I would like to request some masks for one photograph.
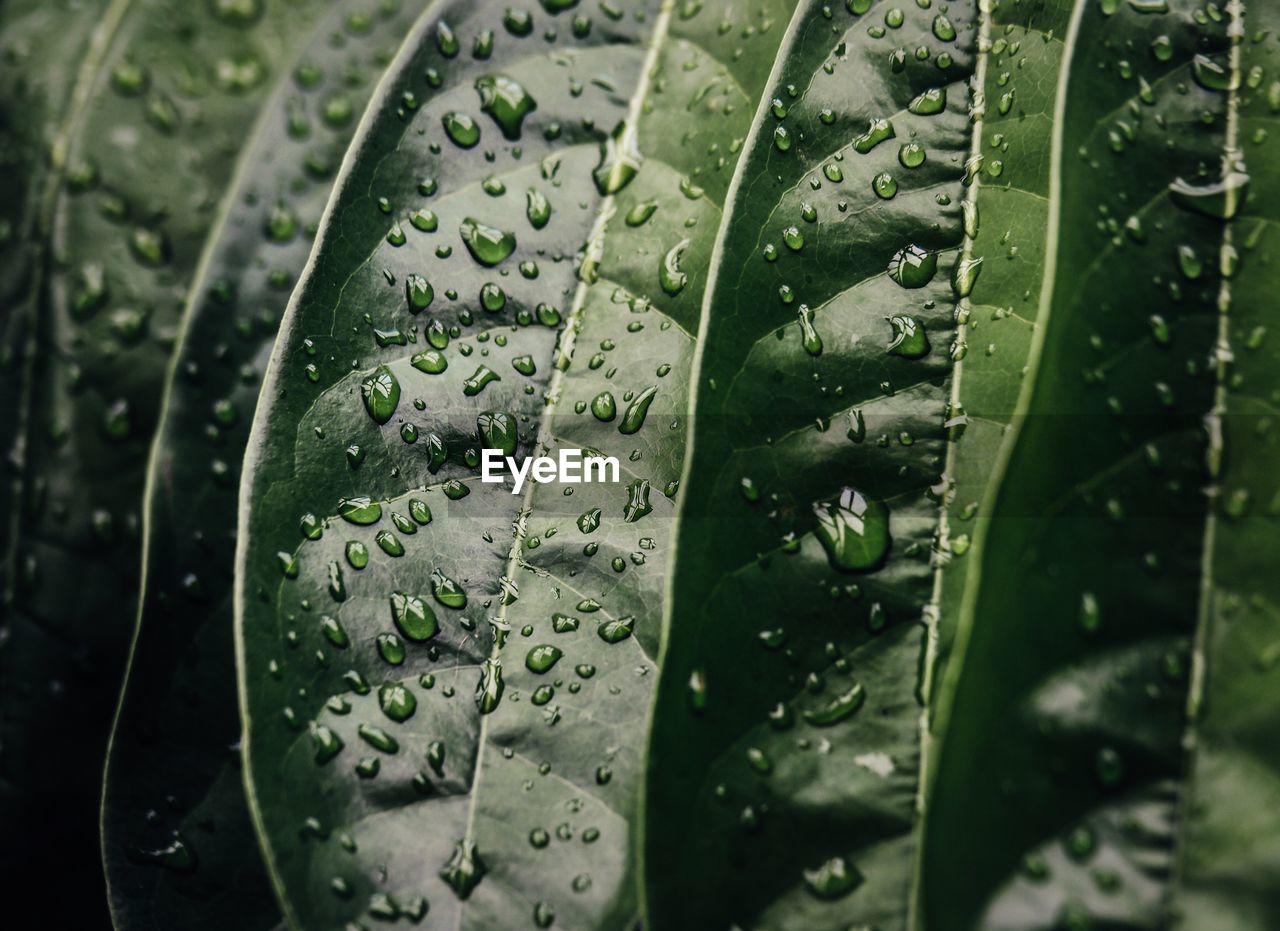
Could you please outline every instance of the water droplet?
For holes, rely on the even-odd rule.
[[[433,287],[423,275],[411,273],[406,278],[406,296],[410,310],[415,313],[420,312],[428,308],[432,302],[434,297]]]
[[[972,258],[963,259],[957,262],[953,270],[952,285],[954,293],[958,299],[968,298],[971,294],[981,271],[983,261],[982,257]]]
[[[487,225],[468,217],[464,219],[459,228],[461,238],[475,260],[484,266],[491,267],[498,264],[510,256],[516,248],[515,235]]]
[[[627,487],[628,500],[624,508],[624,522],[631,523],[637,521],[651,512],[652,508],[649,499],[651,487],[649,481],[641,479],[635,479]]]
[[[600,144],[600,161],[592,174],[599,192],[603,195],[612,195],[622,190],[634,177],[638,171],[643,159],[638,149],[634,131],[630,131],[625,121],[617,123],[612,133]]]
[[[469,115],[451,110],[442,117],[443,126],[447,135],[452,142],[462,148],[468,149],[474,147],[479,141],[481,135],[480,128]]]
[[[421,596],[400,592],[393,592],[390,597],[393,620],[397,628],[411,641],[422,642],[430,639],[438,633],[439,627],[438,620],[434,612]]]
[[[525,117],[536,109],[536,102],[519,82],[505,75],[485,75],[476,80],[475,87],[481,98],[481,110],[493,118],[508,141],[520,140],[522,125]]]
[[[542,644],[532,648],[526,656],[526,667],[534,673],[543,674],[550,670],[559,660],[563,655],[563,651],[554,645]]]
[[[668,251],[662,261],[659,273],[660,284],[664,292],[671,296],[679,295],[687,283],[687,274],[680,269],[680,261],[684,251],[690,243],[688,238],[682,240]]]
[[[888,265],[888,273],[891,279],[906,289],[915,289],[923,287],[933,279],[937,269],[937,253],[929,252],[916,245],[910,245],[896,252]]]
[[[615,400],[611,392],[603,391],[592,400],[590,407],[593,415],[602,422],[611,422],[616,416],[617,409]]]
[[[443,354],[435,350],[431,349],[414,354],[410,359],[410,364],[416,369],[428,374],[440,374],[446,370],[448,363]]]
[[[878,145],[884,141],[894,138],[895,132],[892,121],[881,118],[875,118],[870,121],[868,130],[854,140],[854,150],[860,154],[866,154],[870,152]]]
[[[398,682],[388,682],[381,686],[378,693],[378,698],[381,709],[386,716],[397,723],[401,723],[412,717],[416,710],[417,702],[412,692],[404,685]]]
[[[830,900],[842,897],[850,892],[863,882],[863,878],[856,868],[846,862],[843,857],[837,856],[828,860],[815,869],[803,871],[804,882],[812,894],[821,899]]]
[[[1239,69],[1222,65],[1205,55],[1197,53],[1192,60],[1193,76],[1197,84],[1208,90],[1225,92],[1237,90],[1239,86]]]
[[[597,629],[598,637],[609,644],[616,644],[628,638],[632,635],[634,624],[634,617],[628,616],[602,622]]]
[[[361,392],[366,409],[373,420],[379,424],[386,424],[394,415],[400,396],[400,385],[395,377],[387,367],[379,366],[374,373],[364,378],[361,383]]]
[[[881,502],[868,498],[854,488],[844,487],[836,501],[815,504],[813,509],[817,522],[815,534],[826,551],[832,567],[844,571],[867,571],[877,568],[887,554],[890,544],[888,508]]]
[[[625,216],[625,223],[631,227],[637,227],[642,225],[650,219],[658,207],[658,202],[654,200],[645,200],[632,206]]]
[[[1233,219],[1244,201],[1250,179],[1248,174],[1238,171],[1230,171],[1219,181],[1205,185],[1193,185],[1180,178],[1174,181],[1169,188],[1172,199],[1181,208],[1215,218],[1226,220]]]
[[[865,691],[861,683],[856,683],[850,689],[836,696],[819,708],[803,711],[803,717],[808,723],[820,727],[830,726],[849,718],[861,708],[865,700]]]
[[[632,435],[638,432],[643,425],[650,406],[657,392],[657,385],[644,388],[630,403],[619,426],[619,432],[625,435]]]
[[[891,199],[896,195],[898,188],[898,184],[891,174],[887,172],[883,172],[876,175],[873,179],[872,184],[874,192],[882,199]]]
[[[519,443],[518,426],[515,416],[506,411],[483,411],[477,418],[477,428],[480,439],[485,448],[500,450],[505,457],[513,456]]]
[[[531,226],[535,229],[541,229],[546,226],[549,221],[552,210],[550,203],[541,191],[531,187],[527,192],[526,216]]]
[[[501,380],[500,376],[487,366],[482,364],[478,366],[475,372],[463,381],[463,394],[469,397],[477,395],[490,383]]]
[[[926,151],[920,143],[914,142],[908,142],[900,146],[898,157],[900,163],[904,168],[915,169],[923,165],[926,159]]]
[[[887,353],[910,359],[920,358],[930,352],[930,345],[923,325],[915,317],[908,315],[896,315],[888,319],[893,330],[893,337],[887,348]]]
[[[481,677],[477,685],[475,700],[481,714],[489,714],[497,708],[501,700],[504,690],[501,660],[495,657],[489,657],[482,662]]]
[[[1086,591],[1081,594],[1078,620],[1082,631],[1089,635],[1095,633],[1101,628],[1101,615],[1099,606],[1095,595],[1091,592]]]
[[[945,109],[947,99],[945,87],[927,89],[911,101],[908,107],[909,112],[919,115],[933,115],[941,112]]]
[[[431,584],[433,596],[440,604],[453,609],[463,609],[467,603],[467,598],[465,593],[457,582],[444,574],[439,568],[432,571]]]
[[[358,525],[371,525],[381,519],[382,511],[381,504],[366,496],[358,496],[350,498],[344,498],[339,500],[339,515],[350,523]]]
[[[339,736],[326,726],[313,722],[310,726],[309,731],[314,751],[314,760],[317,765],[323,765],[335,757],[343,749],[344,744]]]
[[[821,355],[823,348],[822,340],[813,325],[814,312],[805,304],[801,304],[798,309],[798,321],[802,334],[802,344],[807,353],[815,357]]]

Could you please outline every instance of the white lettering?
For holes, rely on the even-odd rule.
[[[582,450],[577,448],[561,448],[557,457],[527,457],[520,462],[513,458],[503,456],[501,450],[486,448],[481,451],[481,480],[485,483],[501,483],[505,482],[504,469],[513,477],[512,494],[519,494],[528,479],[540,484],[558,481],[567,484],[599,482],[619,482],[620,464],[617,458],[609,456],[584,456]]]
[[[582,461],[582,453],[580,449],[574,448],[562,448],[559,452],[559,477],[562,482],[576,484],[582,481],[580,473]]]
[[[506,460],[509,468],[513,473],[515,477],[515,483],[511,494],[519,494],[534,461],[532,458],[527,458],[521,463],[517,465],[514,459],[508,457]]]

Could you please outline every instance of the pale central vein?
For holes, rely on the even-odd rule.
[[[549,448],[554,439],[553,416],[558,404],[560,391],[581,323],[588,292],[592,284],[586,274],[579,281],[566,322],[558,359],[548,386],[545,405],[538,429],[535,446]],[[667,38],[674,0],[665,0],[655,23],[647,54],[642,64],[638,83],[629,103],[624,132],[634,136],[644,100],[648,93],[659,55]],[[489,715],[482,715],[478,741],[474,783],[470,797],[464,840],[474,842],[475,826],[487,739]],[[504,575],[513,578],[523,559],[522,546],[528,516],[531,512],[535,483],[529,483],[513,531],[513,540]],[[614,194],[603,197],[589,239],[583,265],[599,250],[609,221],[616,211]],[[508,604],[500,605],[496,624],[505,623]],[[495,660],[500,650],[496,638],[488,658]],[[464,909],[459,909],[455,928],[461,928]]]
[[[945,567],[948,562],[950,488],[940,495],[932,593],[923,613],[925,629],[925,653],[920,690],[921,707],[919,721],[920,762],[917,784],[914,864],[906,927],[912,929],[919,927],[922,891],[924,820],[931,779],[933,740],[929,725],[929,714],[937,654],[938,625]],[[970,216],[976,209],[981,173],[972,166],[980,165],[985,117],[985,83],[990,48],[991,4],[979,3],[976,64],[972,81],[973,126],[965,169],[970,180],[964,203],[962,222],[966,228],[956,267],[960,269],[973,258],[975,229],[972,237],[968,230]],[[944,430],[950,429],[946,424],[961,408],[963,357],[961,352],[954,362]],[[966,321],[970,308],[970,298],[966,294],[957,300],[955,346],[963,348],[967,328]],[[948,440],[943,472],[944,484],[954,481],[959,438]]]
[[[1222,271],[1234,262],[1234,237],[1229,208],[1219,251],[1221,281],[1217,298],[1218,324],[1213,358],[1216,382],[1212,407],[1204,419],[1209,441],[1206,457],[1211,482],[1202,545],[1200,594],[1192,653],[1186,709],[1187,718],[1184,746],[1189,755],[1196,748],[1196,730],[1205,687],[1205,652],[1214,592],[1213,566],[1217,524],[1218,478],[1223,459],[1223,416],[1226,412],[1227,383],[1226,368],[1232,359],[1228,313],[1232,298],[1230,277]],[[1228,94],[1222,165],[1223,179],[1244,168],[1239,145],[1239,104],[1238,89],[1241,72],[1241,40],[1243,33],[1243,10],[1240,0],[1231,0],[1227,5],[1229,20],[1227,29],[1230,42]],[[1185,789],[1181,802],[1177,846],[1170,889],[1176,888],[1182,877],[1186,839],[1185,822],[1191,794]]]

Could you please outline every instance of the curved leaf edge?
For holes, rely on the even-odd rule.
[[[260,402],[280,382],[288,340],[287,336],[298,317],[303,283],[309,279],[357,160],[363,149],[362,142],[390,97],[388,92],[400,78],[402,69],[413,57],[448,0],[431,0],[404,39],[395,56],[382,73],[356,128],[336,177],[306,264],[299,276],[284,313],[263,381],[241,470],[237,526],[242,529],[248,526],[252,502],[253,476],[258,464],[266,435],[266,410]],[[242,763],[241,770],[249,812],[266,869],[287,927],[301,929],[302,925],[291,904],[284,881],[279,872],[262,815],[252,775],[252,720],[250,716],[243,630],[248,534],[237,532],[233,597],[237,692],[242,726],[240,751]]]

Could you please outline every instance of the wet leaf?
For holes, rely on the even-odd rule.
[[[718,27],[737,11],[725,0],[685,11],[632,0],[611,13],[547,3],[517,17],[498,4],[445,3],[412,38],[361,129],[308,272],[290,304],[250,447],[240,626],[254,804],[288,916],[302,926],[357,920],[386,888],[427,897],[432,920],[463,928],[521,927],[554,918],[557,927],[631,928],[638,910],[631,844],[676,487],[681,468],[689,366],[708,265],[736,156],[774,57],[788,4],[771,2],[748,37]],[[619,460],[608,481],[492,484],[480,480],[483,448],[517,459],[571,448]],[[431,515],[411,534],[395,531],[405,555],[394,559],[374,542],[418,500]],[[386,375],[400,387],[395,411],[366,409],[361,384]],[[415,713],[396,722],[377,701],[388,681],[413,696]],[[369,521],[333,521],[339,499],[370,498]],[[397,742],[372,765],[361,725],[375,725]],[[430,307],[408,306],[404,284],[414,274],[431,283]],[[664,259],[681,242],[679,293],[663,288]],[[488,29],[494,38],[488,58],[445,51],[470,48]],[[339,617],[351,646],[337,646],[320,617]],[[282,577],[274,555],[282,550],[297,560],[297,579]],[[428,612],[437,620],[422,638],[402,622]],[[297,531],[305,513],[327,525],[318,539]],[[545,851],[528,840],[539,831],[566,837]],[[406,345],[379,343],[374,330],[409,333]],[[329,832],[301,837],[297,825],[310,816]],[[343,601],[335,599],[329,566],[343,567]],[[360,542],[364,568],[350,569],[348,541]],[[437,222],[425,230],[408,219],[428,208]],[[606,390],[614,401],[611,417],[592,402]],[[649,205],[641,227],[625,222],[642,202]],[[411,113],[399,105],[408,93],[421,102]]]

